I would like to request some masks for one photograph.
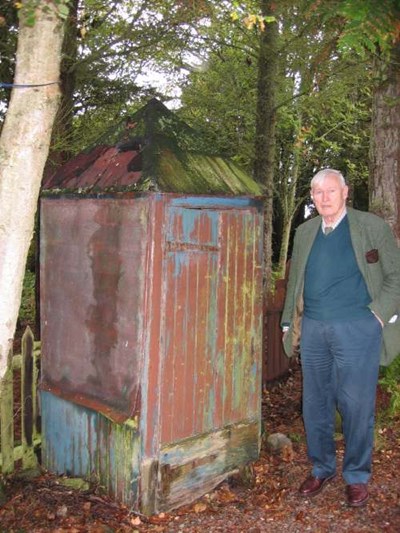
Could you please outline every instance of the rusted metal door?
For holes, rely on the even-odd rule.
[[[236,459],[241,463],[257,458],[259,441],[261,366],[261,217],[249,204],[231,201],[221,207],[212,199],[199,204],[199,199],[180,199],[172,200],[165,208],[165,244],[162,265],[164,289],[162,302],[163,314],[161,321],[162,341],[159,385],[159,437],[158,508],[175,506],[190,493],[199,491],[198,478],[202,479],[201,492],[216,484],[232,466]],[[235,440],[236,450],[231,452]]]
[[[161,393],[161,444],[208,431],[226,424],[247,418],[256,408],[259,398],[242,396],[244,384],[251,378],[251,370],[254,363],[254,349],[251,345],[255,324],[260,319],[254,313],[259,294],[254,293],[253,279],[260,274],[256,260],[254,218],[250,212],[226,211],[222,213],[204,209],[190,209],[183,207],[172,207],[169,211],[165,260],[165,347]]]

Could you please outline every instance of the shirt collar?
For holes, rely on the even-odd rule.
[[[347,214],[347,210],[346,206],[345,206],[341,214],[337,220],[332,224],[329,224],[329,225],[325,223],[324,219],[322,219],[322,230],[325,231],[325,229],[327,226],[333,228],[331,229],[335,229],[345,217]]]

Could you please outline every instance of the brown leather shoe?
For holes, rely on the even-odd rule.
[[[300,496],[310,497],[315,495],[319,493],[323,489],[324,485],[335,478],[336,474],[331,475],[331,476],[323,478],[318,478],[311,475],[303,482],[299,489]]]
[[[369,496],[366,484],[351,484],[346,486],[347,499],[348,505],[352,507],[359,507],[364,505],[368,501]]]

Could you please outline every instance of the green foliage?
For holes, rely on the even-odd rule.
[[[400,13],[400,6],[398,0],[343,0],[339,3],[338,10],[338,14],[344,18],[345,22],[342,34],[339,41],[339,47],[342,52],[356,51],[359,56],[364,57],[366,52],[374,53],[378,50],[388,54],[393,44],[398,37],[398,21]]]
[[[28,252],[22,292],[20,308],[18,317],[19,323],[23,325],[28,324],[34,324],[36,315],[36,291],[35,287],[36,281],[36,255],[37,237],[33,236]]]
[[[288,433],[288,438],[294,443],[301,443],[305,441],[305,436],[301,434],[297,433]]]
[[[18,22],[17,11],[12,2],[4,2],[4,7],[2,4],[0,11],[0,82],[11,84],[14,77],[15,61],[15,57],[17,42],[17,30]],[[11,92],[8,88],[0,87],[0,122],[2,122]]]
[[[197,20],[207,17],[210,2],[198,3],[176,2],[172,0],[114,0],[102,3],[97,0],[82,0],[78,5],[77,11],[68,19],[67,34],[69,41],[64,49],[61,77],[67,98],[62,103],[63,112],[58,115],[70,122],[54,130],[52,151],[58,153],[67,153],[68,157],[84,149],[124,116],[131,114],[153,97],[165,100],[169,90],[168,80],[177,80],[186,57],[194,48],[198,49],[196,33],[193,28]],[[163,85],[164,96],[143,76],[150,70],[154,72],[155,85]]]
[[[21,300],[21,304],[19,312],[19,319],[21,323],[34,323],[35,319],[35,273],[27,269],[25,275],[23,284],[23,288]]]
[[[60,18],[65,20],[68,16],[69,12],[69,10],[68,6],[71,0],[54,0],[55,5],[58,7],[58,13]]]
[[[212,153],[216,152],[230,157],[237,163],[251,171],[254,151],[254,122],[256,99],[256,63],[252,55],[252,51],[242,43],[236,43],[231,47],[227,46],[212,53],[207,63],[201,68],[191,73],[182,94],[182,107],[179,112],[181,117],[193,126],[208,143],[207,151]]]
[[[390,395],[389,416],[395,417],[400,415],[400,353],[395,360],[387,367],[381,369],[381,377],[379,383]]]
[[[41,0],[26,0],[23,2],[15,2],[15,6],[18,10],[18,17],[28,26],[34,26],[36,18],[36,13],[39,8],[45,13],[49,12],[50,10],[48,3]],[[61,20],[65,20],[68,16],[69,10],[68,6],[71,0],[53,0],[54,5],[56,6],[58,15]]]

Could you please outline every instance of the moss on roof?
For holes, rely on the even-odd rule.
[[[242,195],[240,194],[262,195],[261,187],[246,173],[240,169],[230,161],[216,156],[210,156],[188,152],[180,154],[166,149],[160,153],[158,168],[158,176],[154,178],[160,189],[165,192],[170,192],[200,194],[212,193]]]
[[[152,100],[132,116],[119,122],[98,140],[95,145],[85,151],[85,160],[89,166],[75,164],[72,159],[66,166],[59,169],[44,185],[43,189],[55,189],[53,184],[57,183],[57,191],[85,193],[107,191],[143,191],[152,190],[188,194],[257,195],[262,195],[262,187],[249,175],[230,160],[215,154],[205,154],[204,149],[204,142],[194,130],[156,99]],[[106,147],[114,147],[109,158],[92,160],[90,156],[99,146]],[[109,176],[118,160],[119,181],[111,185]],[[83,188],[79,186],[79,176],[88,170],[86,174],[90,178]],[[132,154],[129,164],[120,164],[118,153],[122,155],[125,152],[124,161]],[[135,166],[140,153],[140,173]],[[68,179],[75,184],[74,189],[68,188]],[[107,175],[109,179],[102,181],[102,177]]]

